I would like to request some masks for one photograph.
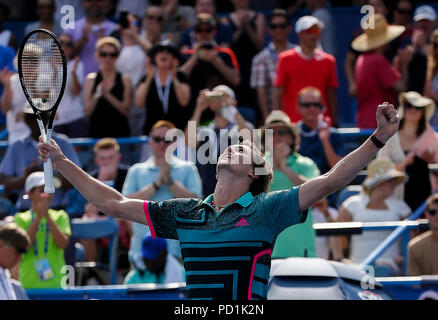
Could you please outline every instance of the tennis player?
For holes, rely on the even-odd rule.
[[[300,186],[287,190],[266,193],[273,174],[268,162],[264,160],[263,155],[251,143],[244,141],[239,144],[228,147],[218,159],[217,170],[218,181],[214,193],[203,200],[197,199],[175,199],[158,202],[136,200],[126,198],[118,192],[88,175],[64,156],[54,141],[49,144],[41,142],[38,147],[40,159],[45,162],[50,154],[55,168],[66,178],[99,210],[117,218],[121,218],[148,225],[153,237],[179,239],[186,273],[186,286],[188,299],[266,299],[271,260],[271,252],[276,238],[286,227],[306,221],[308,208],[316,202],[346,185],[362,170],[378,151],[398,129],[400,119],[393,105],[386,103],[378,106],[376,115],[378,127],[370,138],[359,147],[344,158],[326,174],[312,179]],[[266,174],[256,176],[257,169],[264,169]]]

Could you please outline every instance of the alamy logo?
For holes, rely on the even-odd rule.
[[[370,29],[374,29],[375,27],[375,17],[374,19],[375,12],[374,7],[370,5],[365,5],[361,7],[361,9],[360,13],[365,14],[365,15],[361,20],[361,27],[363,30]]]

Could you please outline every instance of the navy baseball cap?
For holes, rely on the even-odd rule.
[[[149,235],[144,238],[142,244],[142,257],[145,259],[153,260],[157,258],[158,254],[163,250],[167,250],[167,243],[165,239],[161,238],[153,238],[153,237]]]

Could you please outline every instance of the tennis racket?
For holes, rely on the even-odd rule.
[[[20,82],[24,93],[36,117],[43,138],[45,142],[50,143],[55,115],[58,106],[62,98],[66,86],[67,70],[67,64],[64,52],[61,44],[58,38],[50,31],[43,29],[36,29],[27,34],[24,38],[18,53],[18,69]],[[49,158],[44,164],[45,187],[44,193],[54,193],[53,172],[52,163]],[[43,114],[47,122],[47,134],[43,120]]]

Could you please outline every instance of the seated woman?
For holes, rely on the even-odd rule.
[[[406,181],[406,174],[396,169],[391,161],[388,158],[374,159],[368,166],[368,173],[367,177],[363,183],[363,192],[349,198],[342,203],[339,210],[337,222],[373,222],[396,221],[404,219],[411,211],[408,205],[404,201],[391,197],[396,186]],[[354,235],[351,238],[350,249],[350,258],[351,262],[358,264],[362,262],[392,231],[366,231],[359,235]],[[393,275],[399,274],[399,269],[398,262],[401,261],[398,244],[396,242],[384,252],[377,260],[375,264],[389,267]],[[333,239],[332,248],[335,260],[340,260],[344,258],[339,237]]]
[[[398,187],[395,192],[394,196],[399,199],[403,199],[410,207],[412,211],[416,210],[427,198],[431,193],[431,186],[430,182],[428,164],[438,162],[438,136],[429,123],[435,109],[435,104],[433,100],[424,97],[413,91],[401,93],[399,97],[399,112],[401,119],[398,132],[393,136],[379,152],[377,158],[384,157],[390,158],[394,162],[396,169],[405,172],[408,177],[407,183]]]

